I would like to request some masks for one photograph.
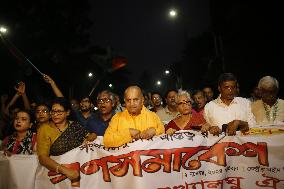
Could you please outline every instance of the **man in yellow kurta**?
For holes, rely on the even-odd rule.
[[[165,130],[161,121],[158,116],[154,113],[145,108],[143,104],[144,100],[141,90],[138,86],[130,86],[125,90],[124,97],[125,104],[126,108],[123,112],[119,112],[115,114],[110,122],[108,127],[104,135],[104,145],[107,147],[118,147],[135,139],[149,139],[156,135],[164,134]]]

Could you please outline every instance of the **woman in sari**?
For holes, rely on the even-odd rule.
[[[57,97],[51,104],[50,116],[52,121],[48,124],[43,124],[38,130],[38,141],[37,152],[40,163],[48,169],[62,174],[66,176],[73,182],[78,181],[79,177],[79,173],[76,171],[58,163],[49,157],[61,155],[79,146],[83,143],[87,141],[93,141],[96,137],[96,133],[88,133],[88,131],[77,122],[72,122],[67,119],[70,113],[71,108],[68,100],[62,97]]]
[[[206,123],[205,119],[199,114],[192,110],[192,100],[189,93],[186,91],[179,91],[177,95],[175,100],[177,105],[177,109],[181,115],[176,118],[170,121],[167,125],[165,129],[166,129],[166,134],[173,135],[176,131],[181,130],[193,130],[191,129],[200,130],[202,126],[202,125]]]
[[[3,142],[2,145],[3,151],[4,149],[4,154],[8,155],[9,156],[13,154],[19,154],[30,155],[34,153],[36,148],[36,133],[35,133],[31,131],[32,123],[31,116],[29,112],[25,110],[19,110],[16,114],[16,115],[13,121],[13,126],[15,130],[15,132],[11,135],[6,137]]]

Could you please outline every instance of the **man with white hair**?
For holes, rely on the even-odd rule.
[[[284,121],[284,100],[278,98],[279,84],[276,78],[269,76],[265,76],[259,80],[258,87],[260,91],[261,97],[261,99],[256,101],[252,103],[252,111],[255,117],[256,121],[258,125],[272,124],[278,122]]]

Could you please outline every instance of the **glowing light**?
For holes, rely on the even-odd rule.
[[[93,73],[91,72],[89,72],[88,75],[88,77],[91,77],[89,78],[93,77]]]
[[[177,16],[177,11],[175,9],[171,9],[169,12],[169,16],[173,18]]]
[[[0,32],[4,34],[5,33],[7,32],[7,29],[4,27],[0,27]]]
[[[162,83],[159,79],[156,83],[157,86],[161,86]]]

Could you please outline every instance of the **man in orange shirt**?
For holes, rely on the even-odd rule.
[[[160,119],[155,113],[150,111],[143,105],[144,101],[143,95],[140,88],[137,86],[130,86],[125,90],[124,97],[125,104],[126,108],[123,112],[119,112],[114,115],[104,135],[104,145],[107,147],[118,147],[135,139],[149,139],[156,135],[164,134],[165,130],[164,127]]]

